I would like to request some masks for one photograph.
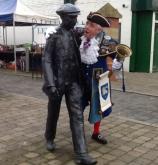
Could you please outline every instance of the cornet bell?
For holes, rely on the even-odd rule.
[[[127,57],[131,56],[132,54],[132,50],[126,45],[122,44],[118,44],[116,47],[116,51],[117,55],[116,58],[119,60],[123,60]]]

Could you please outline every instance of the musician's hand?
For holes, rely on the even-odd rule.
[[[119,61],[115,58],[113,61],[112,66],[112,70],[121,70],[121,69],[123,62],[124,61]]]

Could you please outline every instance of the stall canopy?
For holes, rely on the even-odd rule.
[[[22,3],[20,0],[0,0],[0,24],[2,25],[9,26],[13,25],[14,20],[15,21],[15,25],[25,25],[40,24],[44,25],[53,24],[58,24],[59,22],[59,20],[57,16],[47,16],[39,14],[33,11]]]
[[[14,53],[15,69],[16,72],[16,41],[15,26],[25,26],[38,24],[39,25],[55,25],[59,24],[59,18],[56,16],[52,16],[52,17],[39,14],[32,10],[24,4],[20,1],[22,0],[0,0],[0,25],[2,25],[4,27],[9,26],[13,26],[13,31],[14,49]]]

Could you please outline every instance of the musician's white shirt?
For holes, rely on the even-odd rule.
[[[81,61],[86,64],[93,64],[97,62],[98,61],[97,57],[99,56],[98,50],[99,52],[99,48],[98,44],[99,44],[97,40],[96,41],[95,37],[91,39],[90,38],[89,45],[87,48],[85,48],[84,43],[87,42],[87,38],[84,36],[82,36],[81,39],[82,41],[80,47]]]

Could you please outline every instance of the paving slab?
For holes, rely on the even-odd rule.
[[[5,165],[73,165],[73,150],[69,125],[69,117],[64,103],[62,104],[60,117],[58,125],[56,140],[57,148],[53,153],[48,152],[45,147],[44,133],[47,110],[46,111],[47,102],[46,100],[17,94],[0,91],[0,120],[1,124],[0,129],[0,165]],[[92,127],[87,121],[88,111],[85,111],[85,129],[87,142],[90,154],[91,155],[98,160],[98,165],[135,165],[133,164],[142,165],[151,165],[151,162],[156,164],[158,159],[158,125],[153,126],[153,125],[140,122],[136,120],[133,120],[113,114],[105,120],[102,121],[102,131],[109,143],[106,145],[97,144],[90,138]],[[154,131],[154,136],[148,137],[147,135],[153,134]],[[124,133],[128,131],[128,134]]]

